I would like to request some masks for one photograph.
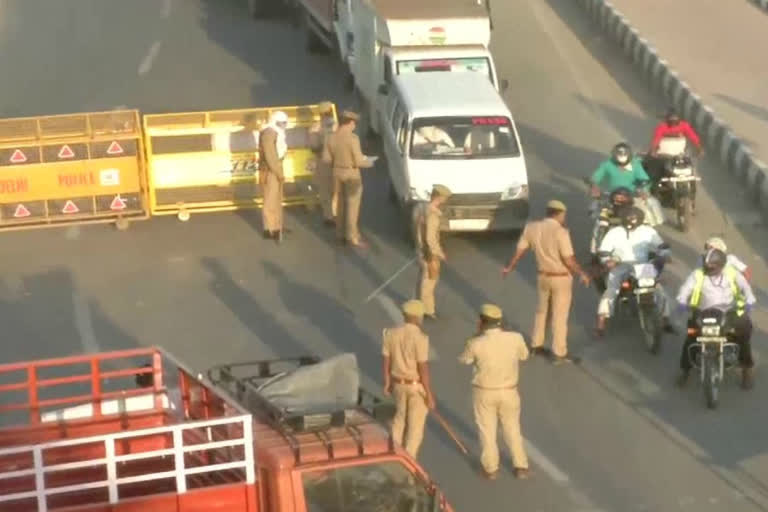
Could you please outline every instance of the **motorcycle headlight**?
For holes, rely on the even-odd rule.
[[[641,278],[639,279],[638,280],[638,286],[642,288],[647,288],[654,287],[656,283],[655,279],[653,278]]]
[[[702,335],[707,336],[719,336],[720,334],[720,327],[718,326],[703,326],[702,329]]]
[[[517,185],[509,187],[502,192],[500,200],[524,199],[528,197],[528,184],[524,185]]]
[[[412,187],[411,186],[409,194],[412,201],[429,201],[431,194],[431,190],[418,191],[416,188]]]
[[[692,169],[689,167],[684,167],[682,168],[677,168],[673,169],[673,174],[677,176],[690,176],[692,173]]]

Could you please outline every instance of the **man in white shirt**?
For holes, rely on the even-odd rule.
[[[665,260],[668,256],[668,247],[653,227],[643,224],[644,212],[635,206],[626,210],[622,216],[622,225],[611,228],[603,238],[597,252],[609,270],[605,290],[598,305],[596,335],[603,336],[607,319],[612,315],[615,301],[619,294],[622,283],[633,269],[633,264],[650,263],[652,254],[655,258],[654,263],[659,274],[663,266],[658,259]],[[669,320],[669,305],[661,284],[656,285],[656,300],[661,310],[666,332],[674,332]]]
[[[439,127],[435,126],[423,126],[414,131],[414,138],[413,142],[414,146],[429,144],[436,146],[445,146],[449,148],[454,148],[455,144],[452,138],[446,131]]]
[[[727,255],[727,264],[730,265],[742,274],[743,274],[747,281],[751,281],[751,269],[735,255],[728,253],[727,245],[722,238],[716,237],[710,237],[705,243],[704,249],[705,253],[711,249],[716,249],[721,251]]]
[[[718,249],[709,249],[704,257],[702,266],[693,271],[682,285],[677,296],[678,308],[682,310],[690,309],[692,314],[688,324],[689,328],[696,327],[697,314],[708,309],[717,309],[726,313],[728,325],[734,328],[735,332],[731,340],[739,345],[739,361],[743,369],[742,384],[743,389],[750,389],[753,385],[753,376],[752,369],[754,365],[751,349],[752,324],[748,314],[756,302],[754,294],[745,277],[729,264],[725,252]],[[677,383],[681,388],[687,381],[691,366],[689,347],[696,341],[695,334],[689,334],[683,345],[680,364],[682,372]]]

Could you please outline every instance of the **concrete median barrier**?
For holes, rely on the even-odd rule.
[[[765,10],[768,11],[768,0],[747,0]]]
[[[679,75],[677,71],[655,49],[610,2],[603,0],[577,0],[603,32],[622,48],[624,52],[646,79],[651,87],[662,95],[670,104],[675,106],[700,134],[709,153],[716,155],[729,170],[741,180],[763,212],[768,215],[768,166],[757,158],[736,133],[708,106],[703,101]],[[757,4],[765,6],[768,0],[750,0]]]

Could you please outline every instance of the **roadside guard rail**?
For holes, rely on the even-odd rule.
[[[284,205],[315,205],[317,201],[316,188],[313,181],[315,160],[313,150],[313,133],[319,135],[321,113],[319,105],[299,106],[201,112],[145,115],[143,119],[150,183],[151,211],[153,215],[176,214],[181,221],[188,220],[192,211],[210,212],[259,207],[263,202],[263,191],[259,183],[258,160],[258,144],[259,132],[274,111],[285,111],[289,120],[286,132],[287,152],[283,161],[285,181],[283,185]],[[334,120],[337,113],[333,107]]]
[[[9,119],[0,119],[0,230],[40,227],[54,225],[105,222],[116,222],[122,230],[130,219],[146,219],[149,214],[143,142],[139,113],[135,110],[116,111]]]
[[[103,510],[106,505],[115,505],[114,510],[151,510],[155,512],[199,510],[201,502],[224,503],[232,510],[254,511],[256,506],[255,471],[252,417],[224,392],[192,373],[168,354],[159,349],[138,349],[111,353],[0,365],[0,382],[5,383],[14,375],[21,374],[24,380],[0,385],[0,419],[17,410],[28,414],[26,421],[15,425],[0,424],[0,509],[4,512],[46,511],[75,506],[79,510]],[[90,410],[73,418],[49,420],[42,411],[53,407],[78,407],[90,404]],[[124,399],[141,392],[151,400],[135,410],[107,411],[111,402]],[[152,375],[151,384],[146,388],[129,389],[124,385],[116,391],[107,392],[106,388],[120,386],[120,381],[132,380],[141,374]],[[53,369],[65,369],[66,377],[41,378],[41,374]],[[46,388],[58,388],[58,398],[42,400],[40,396]],[[6,396],[15,392],[27,395],[25,400],[10,403]],[[89,394],[75,389],[90,385]],[[149,364],[138,366],[136,360],[148,360]],[[76,371],[84,366],[89,369],[83,374]],[[122,368],[107,370],[105,364]]]
[[[76,224],[112,222],[120,229],[126,229],[132,220],[144,220],[153,215],[177,215],[180,220],[188,220],[191,212],[227,211],[260,206],[264,202],[258,171],[258,135],[272,113],[279,110],[285,112],[289,119],[286,135],[288,150],[283,162],[285,176],[284,205],[317,205],[317,190],[313,179],[316,157],[312,150],[320,139],[321,105],[313,105],[141,115],[137,110],[127,110],[7,119],[0,119],[0,231]],[[336,109],[332,104],[332,114],[336,120]]]

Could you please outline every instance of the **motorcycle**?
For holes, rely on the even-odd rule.
[[[679,230],[685,232],[689,229],[691,218],[695,213],[696,187],[696,182],[702,179],[696,175],[692,158],[687,153],[686,139],[682,137],[664,137],[659,146],[659,156],[644,155],[643,164],[646,169],[652,168],[654,162],[662,161],[660,166],[661,173],[655,173],[651,192],[664,207],[670,208],[675,211]]]
[[[696,334],[696,340],[689,348],[689,358],[695,368],[699,369],[707,406],[711,409],[717,408],[719,398],[719,389],[726,372],[739,364],[739,345],[730,341],[734,333],[734,329],[728,326],[726,313],[717,309],[708,309],[701,312],[696,320],[696,327],[689,329],[689,334]]]
[[[659,272],[655,263],[633,264],[630,272],[622,282],[616,304],[616,312],[638,318],[647,349],[653,354],[658,354],[661,348],[663,333],[662,306],[658,304],[656,291],[659,280]]]

